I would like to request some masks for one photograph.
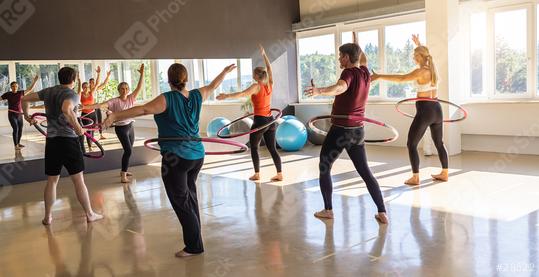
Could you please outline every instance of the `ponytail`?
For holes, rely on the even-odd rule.
[[[428,55],[427,60],[429,68],[431,75],[431,84],[432,86],[436,86],[438,82],[438,79],[436,67],[434,63],[431,55]]]

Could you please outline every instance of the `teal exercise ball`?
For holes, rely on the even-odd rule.
[[[283,121],[277,128],[276,133],[276,140],[278,145],[285,151],[289,151],[289,152],[301,150],[304,146],[307,140],[307,130],[304,124],[298,120],[292,119]]]
[[[217,137],[217,132],[223,127],[231,123],[231,121],[223,117],[218,117],[213,119],[208,123],[208,124],[206,132],[208,137]],[[227,128],[223,130],[222,135],[229,135],[230,133],[229,128]]]

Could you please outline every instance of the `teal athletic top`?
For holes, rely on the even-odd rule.
[[[202,104],[202,95],[198,89],[189,91],[189,97],[187,98],[178,91],[170,91],[163,94],[166,100],[166,110],[162,113],[153,115],[158,128],[158,138],[183,137],[200,137],[199,132],[199,121]],[[205,152],[202,142],[198,141],[170,141],[166,142],[159,142],[162,154],[167,152],[175,154],[180,157],[187,160],[196,160],[204,158]]]

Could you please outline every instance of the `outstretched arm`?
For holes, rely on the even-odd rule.
[[[250,96],[257,93],[260,89],[258,84],[252,84],[250,87],[243,91],[234,93],[230,93],[224,94],[226,93],[219,94],[216,98],[217,100],[234,99],[246,97]]]
[[[141,65],[138,71],[140,75],[137,85],[137,86],[133,92],[132,94],[135,100],[142,89],[144,81],[144,64],[141,64]]]
[[[236,65],[232,64],[223,69],[223,71],[208,85],[199,89],[202,95],[202,100],[205,101],[219,86],[223,81],[226,75],[235,69],[236,69]]]
[[[33,124],[35,121],[32,120],[29,115],[29,103],[40,101],[38,94],[35,92],[31,92],[22,97],[22,105],[24,116],[25,119],[31,124]]]
[[[321,96],[334,96],[339,95],[345,92],[348,88],[348,84],[343,80],[338,80],[338,82],[334,85],[328,87],[322,88],[318,88],[314,85],[314,81],[312,79],[311,82],[311,86],[307,88],[304,92],[306,96],[311,97],[320,95]]]
[[[145,115],[154,114],[158,114],[164,112],[166,109],[166,100],[163,95],[159,95],[159,96],[147,103],[141,106],[137,106],[120,112],[110,114],[103,123],[106,128],[110,127],[114,122],[121,121],[127,119]]]
[[[379,74],[373,71],[371,78],[372,81],[379,80],[377,79],[384,80],[394,82],[407,82],[417,80],[420,76],[421,78],[421,70],[419,69],[415,69],[415,70],[407,74]]]
[[[100,77],[101,79],[100,75],[101,69],[99,65],[96,70],[97,76],[95,83],[96,84],[93,89],[91,87],[90,90],[90,94],[92,94],[97,90],[99,82],[100,82]]]
[[[103,109],[108,109],[108,103],[106,102],[102,102],[104,103],[98,103],[90,105],[82,106],[82,108],[80,109],[86,110]]]
[[[265,63],[267,72],[268,74],[268,82],[272,87],[273,85],[273,80],[271,63],[270,62],[265,51],[265,50],[262,45],[259,45],[260,51]]]
[[[24,95],[25,94],[29,93],[33,91],[37,82],[39,79],[39,74],[37,74],[34,78],[32,83],[31,83],[30,87],[29,87],[24,91]]]

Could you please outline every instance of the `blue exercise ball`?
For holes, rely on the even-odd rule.
[[[304,124],[298,120],[290,119],[286,120],[277,127],[276,134],[276,140],[278,144],[283,150],[288,151],[297,151],[303,148],[307,140],[307,130]]]
[[[217,137],[217,132],[223,127],[231,123],[231,121],[223,117],[218,117],[213,119],[208,123],[207,130],[207,136],[210,137]],[[228,135],[230,134],[229,129],[230,128],[227,128],[223,130],[222,135]]]
[[[288,120],[292,119],[300,121],[299,120],[299,119],[293,115],[287,115],[280,117],[286,121],[287,120]]]

